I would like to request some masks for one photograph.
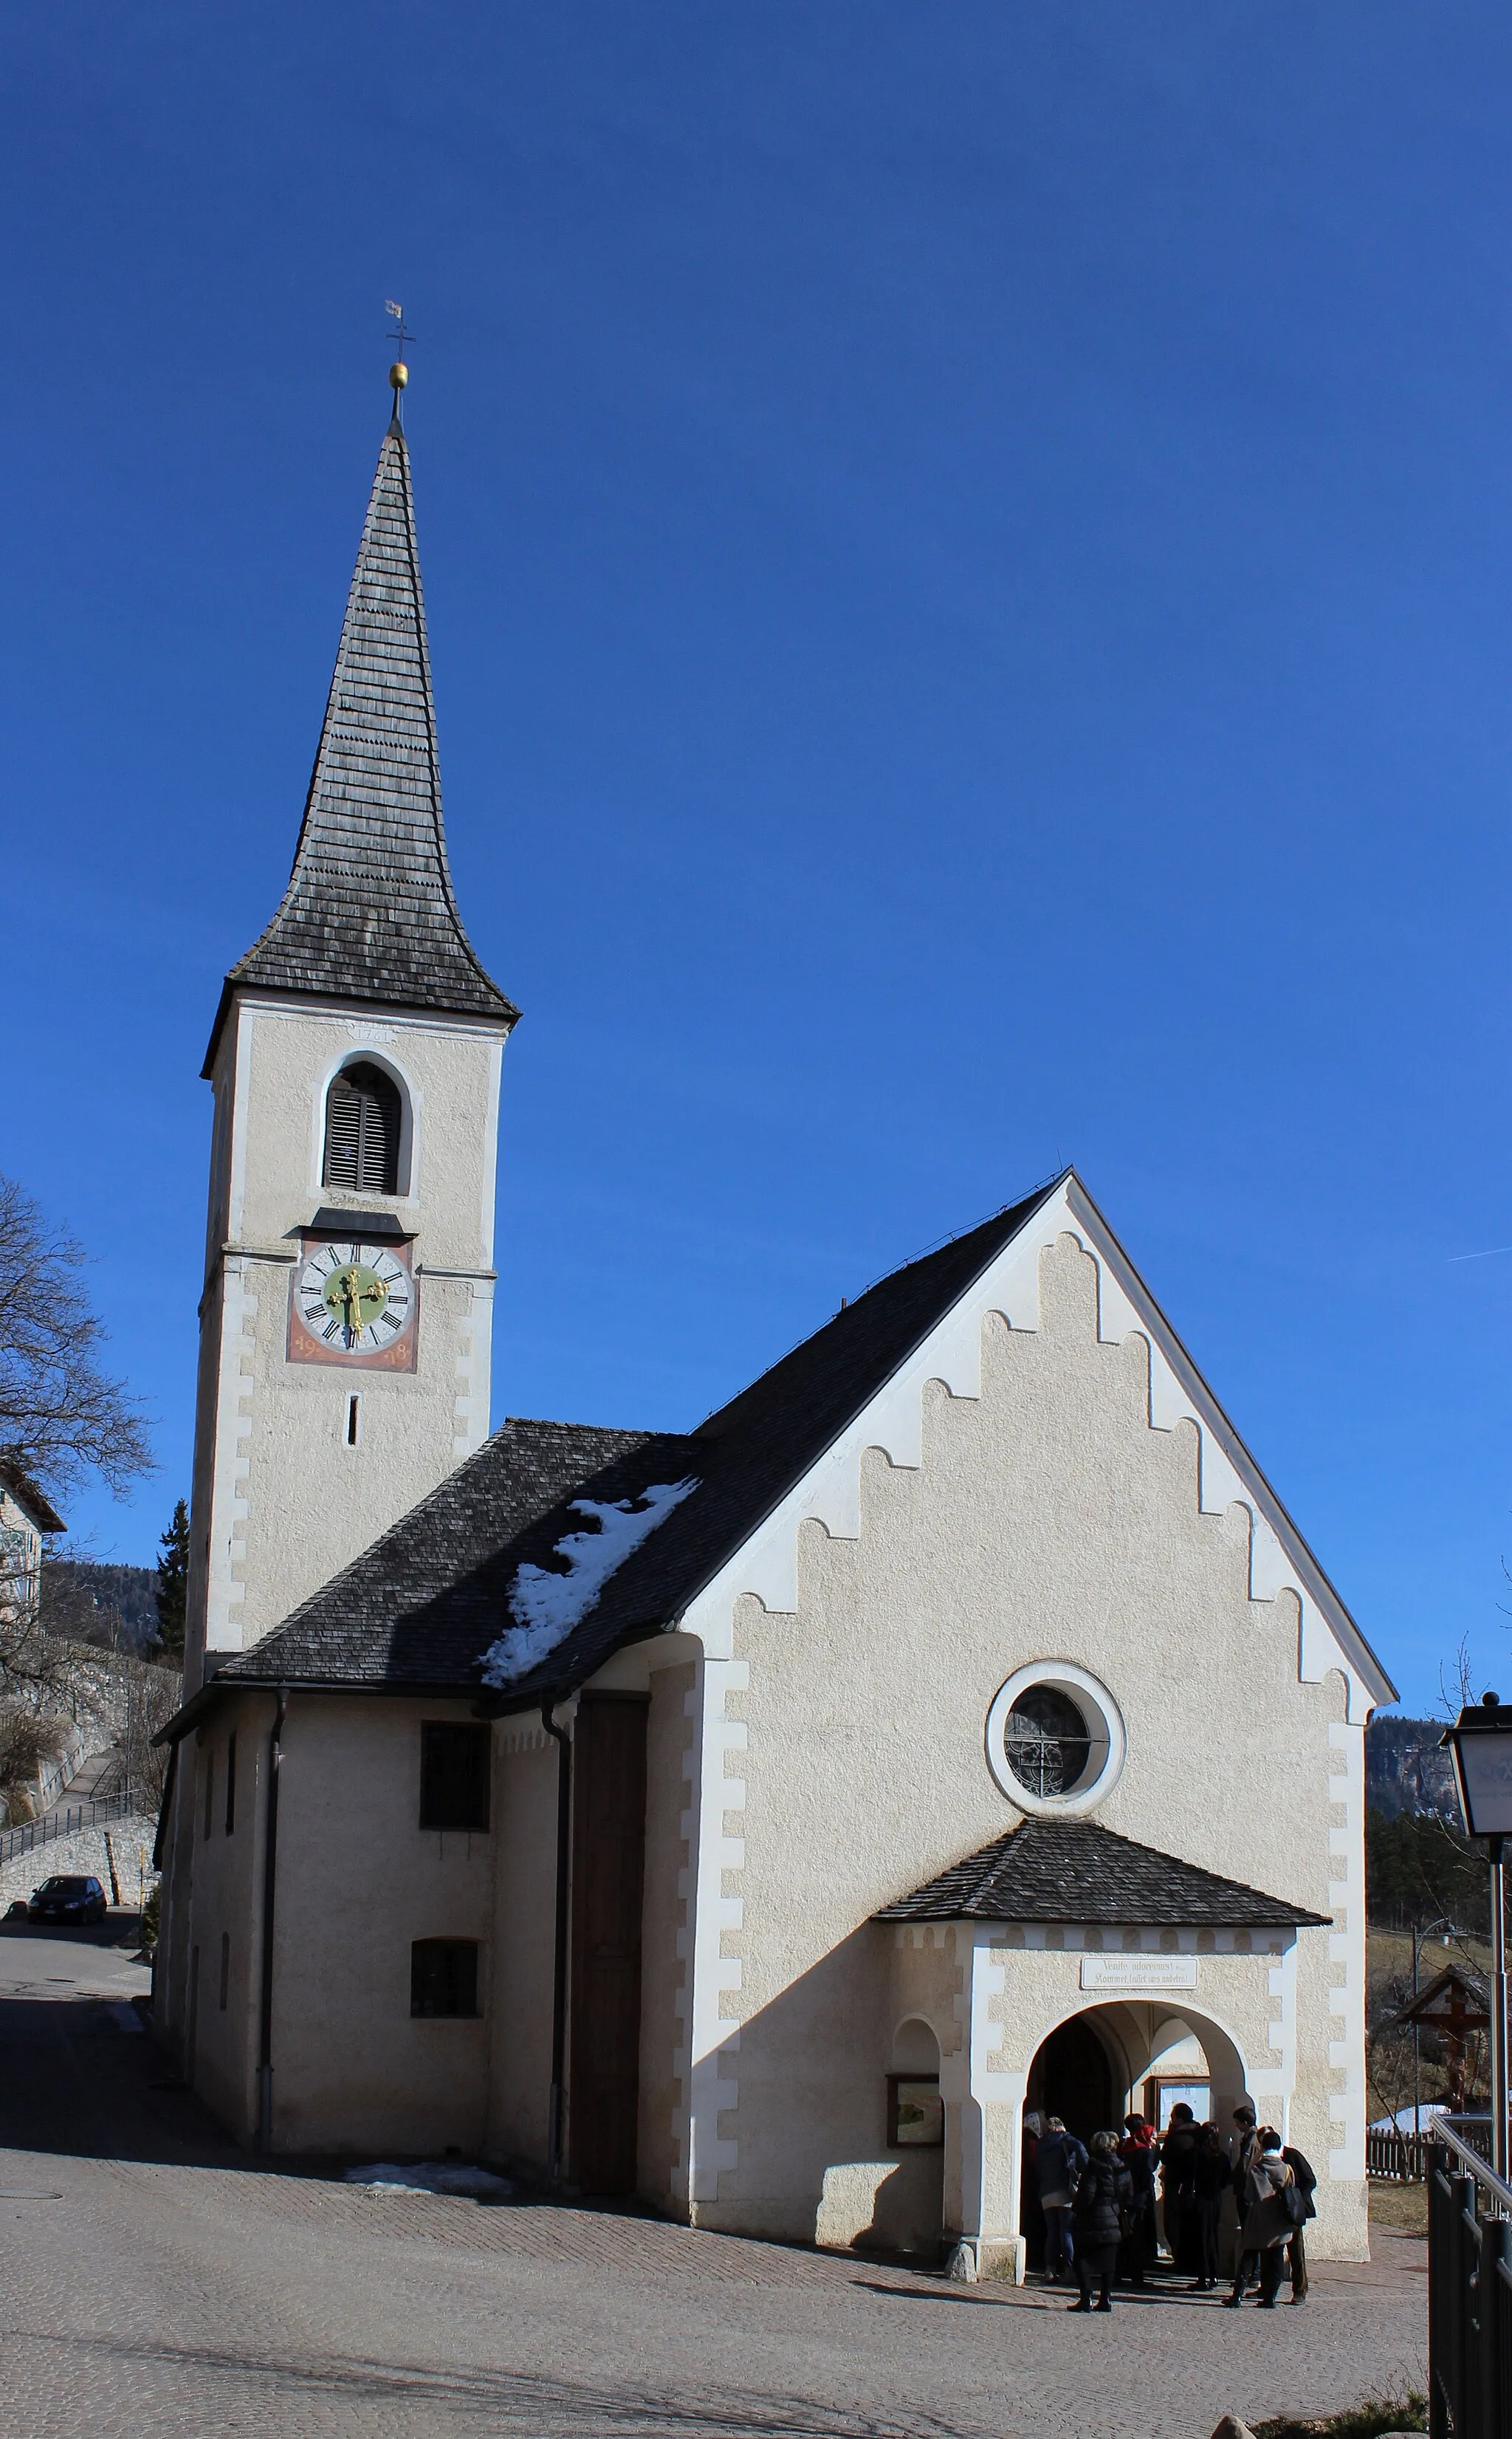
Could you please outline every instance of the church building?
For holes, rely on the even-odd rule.
[[[166,1872],[154,2007],[193,2087],[249,2146],[370,2159],[464,2153],[584,2196],[627,2197],[707,2228],[946,2260],[962,2277],[1022,2276],[1034,2214],[1021,2184],[1024,2111],[1054,2110],[1081,2134],[1183,2097],[1222,2126],[1246,2098],[1318,2167],[1316,2253],[1365,2255],[1363,1724],[1393,1689],[1339,1596],[1076,1172],[1067,1171],[874,1285],[714,1414],[679,1434],[511,1417],[489,1435],[494,1173],[503,1050],[517,1013],[468,944],[447,865],[400,367],[290,882],[268,930],[227,976],[205,1063],[214,1100],[194,1476],[187,1671],[158,1848]]]

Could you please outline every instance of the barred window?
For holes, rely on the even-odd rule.
[[[1030,1686],[1019,1695],[1005,1725],[1005,1755],[1016,1780],[1031,1793],[1041,1798],[1072,1793],[1085,1774],[1094,1742],[1085,1718],[1067,1694],[1051,1685]]]
[[[478,1944],[472,1941],[444,1938],[419,1940],[412,1944],[411,2017],[436,2018],[472,2018],[478,2016]]]

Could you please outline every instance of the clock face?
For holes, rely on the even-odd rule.
[[[361,1240],[308,1242],[294,1282],[290,1327],[290,1356],[299,1361],[382,1365],[386,1368],[413,1368],[417,1291],[409,1266],[392,1247]]]

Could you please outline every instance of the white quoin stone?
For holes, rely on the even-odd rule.
[[[187,1683],[198,1682],[201,1653],[250,1648],[429,1491],[487,1436],[489,1422],[495,1179],[503,1033],[499,1025],[464,1018],[384,1011],[380,1023],[355,1006],[239,995],[222,1025],[212,1080],[215,1101],[196,1438]],[[418,1292],[417,1363],[414,1373],[291,1362],[287,1357],[289,1301],[302,1228],[321,1206],[391,1213],[413,1237]],[[369,1054],[399,1082],[405,1102],[400,1195],[343,1192],[321,1184],[326,1095],[337,1070]],[[361,1397],[358,1444],[348,1444],[348,1399]]]

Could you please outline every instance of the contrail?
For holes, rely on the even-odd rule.
[[[1512,1253],[1512,1245],[1458,1255],[1446,1257],[1450,1262],[1465,1262],[1491,1257],[1495,1255]]]

